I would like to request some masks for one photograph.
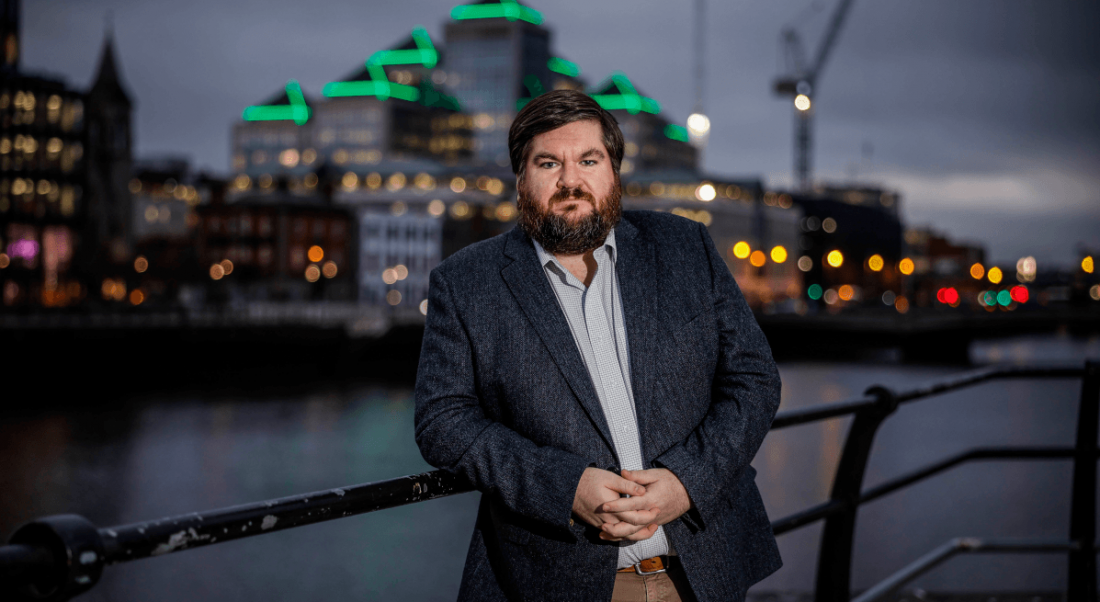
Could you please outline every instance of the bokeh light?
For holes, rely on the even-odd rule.
[[[309,282],[315,282],[319,279],[321,275],[320,271],[316,265],[311,265],[306,268],[304,273],[305,279]]]
[[[904,314],[908,312],[910,307],[908,299],[904,296],[898,296],[896,299],[894,304],[895,308],[899,313]]]
[[[1094,263],[1094,258],[1091,256],[1087,256],[1081,260],[1081,269],[1087,273],[1093,273],[1095,268]]]
[[[906,275],[911,275],[914,271],[915,265],[912,259],[906,257],[901,260],[898,265],[898,270],[901,274]]]
[[[143,256],[139,255],[134,262],[134,268],[137,273],[144,273],[149,268],[149,263],[147,259]]]
[[[1029,291],[1027,287],[1022,285],[1018,285],[1010,288],[1010,298],[1014,301],[1021,304],[1026,303],[1029,299]]]
[[[223,268],[220,263],[216,263],[209,267],[209,274],[210,278],[216,281],[221,279],[225,276],[225,272]]]
[[[868,266],[872,271],[877,272],[882,270],[884,266],[884,261],[882,257],[877,254],[873,254],[868,260]]]
[[[838,291],[838,295],[840,299],[844,301],[851,301],[854,295],[854,290],[852,286],[845,284],[840,287]]]
[[[748,258],[751,252],[751,247],[747,242],[741,241],[734,245],[732,249],[734,256],[739,259],[743,259]]]
[[[787,250],[782,246],[775,246],[771,251],[770,255],[773,262],[778,263],[784,263],[788,256]]]
[[[331,279],[337,275],[338,269],[336,264],[332,261],[328,261],[323,264],[321,271],[324,277]]]
[[[1003,274],[999,267],[994,266],[988,269],[987,275],[988,281],[994,284],[999,284],[1003,278]]]
[[[797,263],[799,269],[804,272],[808,272],[812,269],[813,265],[812,259],[808,256],[801,256]]]
[[[806,94],[800,94],[796,96],[794,101],[794,105],[796,109],[803,112],[809,110],[811,106],[811,100]]]
[[[1016,266],[1017,272],[1017,280],[1021,282],[1031,282],[1035,279],[1037,271],[1037,264],[1034,257],[1028,256],[1019,259]]]
[[[753,266],[758,267],[762,267],[766,262],[766,257],[763,251],[757,250],[751,253],[749,261]]]
[[[974,263],[970,268],[969,273],[973,279],[980,280],[984,277],[985,273],[985,268],[979,263]]]
[[[695,196],[698,200],[707,202],[712,201],[716,198],[716,189],[711,183],[703,183],[695,189]]]
[[[843,254],[838,250],[834,250],[827,253],[826,261],[831,267],[838,268],[842,266],[844,259]]]
[[[822,297],[823,293],[822,287],[818,284],[815,283],[810,285],[807,289],[807,295],[810,299],[814,300],[818,300]]]
[[[144,302],[145,296],[143,292],[139,289],[134,289],[130,292],[129,299],[130,303],[135,306],[139,305]]]
[[[324,257],[324,253],[323,248],[317,245],[314,245],[309,248],[307,255],[310,262],[320,262]]]
[[[395,306],[401,303],[402,296],[400,292],[396,290],[390,290],[386,296],[387,303],[393,306]]]
[[[219,264],[223,271],[224,275],[228,275],[232,274],[234,267],[233,262],[228,259],[223,259]]]

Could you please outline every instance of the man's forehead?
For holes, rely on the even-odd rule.
[[[586,152],[592,149],[605,153],[601,126],[598,121],[590,120],[584,120],[567,124],[553,130],[537,135],[532,139],[531,150],[531,156],[546,152],[565,151]]]

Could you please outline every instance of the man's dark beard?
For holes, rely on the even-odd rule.
[[[566,188],[559,189],[551,198],[544,212],[521,185],[517,198],[520,226],[526,234],[541,245],[547,252],[557,255],[579,255],[595,249],[601,245],[621,217],[621,186],[617,177],[612,189],[603,202],[597,204],[593,196],[579,188],[572,189]],[[572,198],[585,200],[595,207],[593,211],[578,221],[570,222],[567,215],[559,215],[552,212],[554,205]]]

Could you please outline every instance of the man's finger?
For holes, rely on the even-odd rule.
[[[605,483],[605,487],[621,494],[636,496],[640,496],[645,494],[645,488],[640,484],[612,474],[614,478],[610,479]]]
[[[631,541],[640,541],[648,539],[654,535],[658,527],[656,524],[651,524],[646,527],[629,536],[624,538]]]
[[[627,522],[619,522],[617,523],[604,523],[601,527],[601,531],[612,538],[624,538],[634,534],[640,530],[649,528],[647,524],[639,525],[634,525]]]
[[[643,495],[641,496],[625,497],[609,502],[604,503],[597,511],[608,513],[614,513],[643,510],[648,510],[654,506],[653,502]]]
[[[637,526],[645,526],[653,522],[661,512],[655,508],[649,508],[649,510],[634,512],[600,513],[601,518],[605,518],[605,523],[627,523]]]
[[[642,485],[647,485],[658,481],[661,476],[661,471],[657,469],[651,469],[647,470],[634,471],[622,470],[622,477]]]

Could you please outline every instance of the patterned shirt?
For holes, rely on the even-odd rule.
[[[628,350],[615,264],[617,255],[613,229],[602,245],[593,252],[598,267],[588,288],[535,240],[535,248],[571,330],[597,394],[612,437],[621,468],[628,470],[643,470],[640,438],[631,384]],[[639,542],[625,540],[620,543],[618,568],[628,567],[653,556],[673,553],[662,526],[650,538]]]

